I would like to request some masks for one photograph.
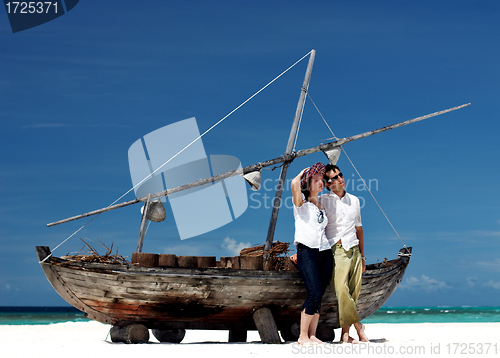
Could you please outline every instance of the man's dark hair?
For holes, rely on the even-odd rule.
[[[325,183],[324,187],[329,191],[331,191],[329,187],[326,184],[328,182],[329,178],[327,175],[327,173],[331,170],[336,171],[336,170],[340,172],[340,170],[338,166],[331,164],[327,164],[325,168],[324,181]]]
[[[340,171],[339,167],[335,165],[331,164],[327,164],[325,168],[325,175],[326,177],[326,173],[330,171],[331,170],[335,170],[333,171],[337,170]]]

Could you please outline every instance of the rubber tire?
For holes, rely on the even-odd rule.
[[[285,342],[290,342],[297,341],[299,337],[300,333],[300,326],[298,323],[294,323],[294,324],[286,328],[280,330],[280,334],[282,338]]]
[[[182,341],[184,337],[186,332],[185,329],[174,329],[170,330],[152,329],[153,334],[159,342],[178,343]]]

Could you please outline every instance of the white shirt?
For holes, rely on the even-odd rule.
[[[356,227],[362,226],[360,210],[360,203],[357,197],[346,192],[344,196],[340,199],[333,191],[320,196],[319,201],[324,205],[328,220],[328,224],[325,230],[328,240],[334,244],[341,240],[343,248],[347,250],[359,244],[356,233]]]
[[[321,210],[314,204],[304,200],[302,206],[298,207],[294,205],[293,210],[295,221],[295,231],[294,244],[296,245],[300,243],[309,247],[323,251],[331,248],[332,244],[328,240],[325,234],[325,230],[328,220],[325,210]],[[319,218],[322,211],[323,222],[319,223]]]

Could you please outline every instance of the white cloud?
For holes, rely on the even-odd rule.
[[[201,247],[194,245],[176,245],[178,246],[173,246],[164,248],[164,253],[169,254],[175,254],[178,256],[201,256],[203,253],[203,247]]]
[[[490,280],[484,284],[484,286],[489,287],[491,287],[495,289],[500,290],[500,281],[496,282],[492,281],[494,280]]]
[[[476,235],[482,237],[499,237],[500,235],[500,231],[490,230],[478,230],[474,231],[470,231],[472,235]]]
[[[230,252],[231,254],[232,255],[237,256],[243,248],[246,248],[251,247],[251,243],[247,242],[248,243],[242,243],[244,242],[237,243],[235,239],[230,239],[232,238],[228,237],[226,239],[225,237],[223,244],[220,246],[224,249]]]
[[[420,278],[413,276],[409,277],[402,282],[399,287],[402,289],[416,290],[433,291],[437,290],[451,288],[443,281],[439,281],[422,274]]]
[[[478,280],[477,277],[467,277],[467,285],[472,288],[475,287],[476,284]]]
[[[496,259],[485,261],[478,262],[477,265],[488,270],[495,271],[500,271],[500,258],[496,258]]]

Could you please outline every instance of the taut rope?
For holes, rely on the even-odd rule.
[[[359,177],[362,181],[364,186],[368,191],[381,211],[388,222],[405,248],[406,246],[397,231],[384,211],[381,206],[378,202],[370,189],[356,167],[353,162],[348,155],[342,145],[341,149],[346,156],[349,161]],[[309,93],[306,93],[314,106],[326,125],[334,138],[334,139],[339,140],[335,135],[331,128],[328,124],[321,112],[312,99]]]
[[[246,100],[213,125],[207,130],[169,159],[129,190],[122,195],[112,203],[108,207],[112,206],[152,176],[159,170],[180,154],[198,140],[200,139],[231,115],[248,102],[282,76],[305,58],[310,55],[312,50],[305,55],[260,89]],[[102,213],[99,213],[90,220],[58,245],[51,251],[54,251],[98,217]],[[53,255],[51,254],[41,261],[42,263],[51,256]]]

